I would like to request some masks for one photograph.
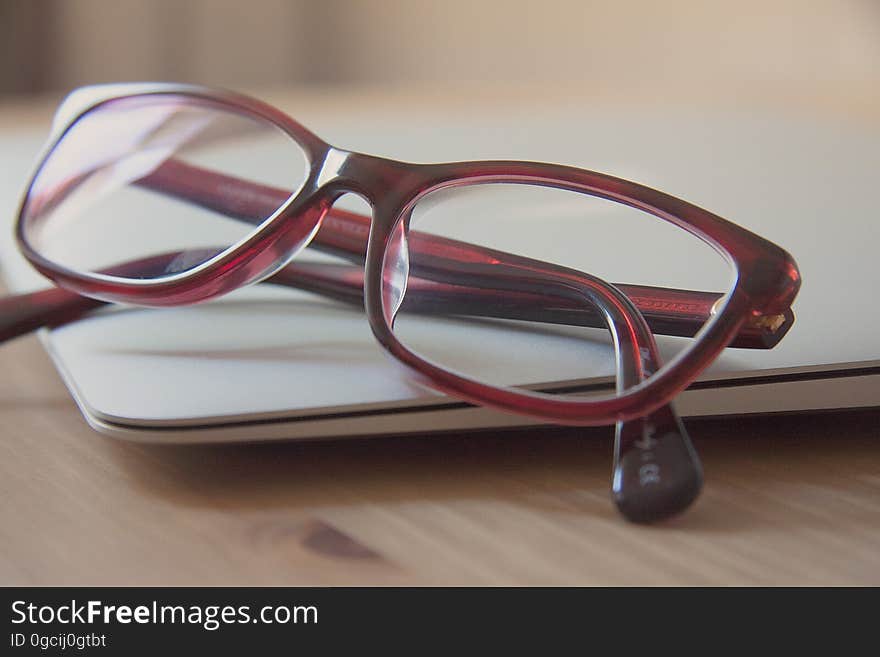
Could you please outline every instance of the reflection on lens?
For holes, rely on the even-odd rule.
[[[436,365],[477,381],[497,386],[525,386],[545,390],[596,381],[615,374],[614,344],[600,309],[578,287],[577,278],[565,280],[558,267],[594,276],[624,292],[648,320],[665,363],[693,343],[692,336],[709,320],[711,304],[733,287],[732,270],[725,258],[697,237],[659,218],[626,205],[566,189],[516,183],[483,183],[437,190],[421,198],[412,211],[406,244],[408,277],[393,324],[394,335],[408,349]],[[402,256],[387,254],[384,267],[400,269]]]
[[[180,95],[161,94],[113,100],[89,111],[74,123],[41,166],[29,195],[23,216],[24,235],[31,247],[53,263],[81,272],[108,274],[123,278],[148,279],[171,275],[198,266],[253,233],[268,218],[303,184],[309,168],[302,148],[276,126],[260,118],[232,112],[208,101]],[[275,193],[262,193],[267,186]]]

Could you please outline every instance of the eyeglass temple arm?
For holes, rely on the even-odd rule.
[[[410,277],[407,288],[417,293],[405,297],[405,311],[423,314],[453,314],[466,316],[535,321],[543,323],[598,328],[607,327],[602,317],[595,308],[568,298],[520,292],[465,287],[433,281],[424,278]],[[57,327],[71,322],[106,303],[59,288],[52,288],[36,292],[0,297],[0,343],[43,327]],[[357,306],[363,307],[363,269],[359,266],[298,261],[287,265],[263,282],[299,289]],[[661,327],[663,334],[690,336],[689,325],[682,323],[661,324],[662,320],[656,318],[651,327],[656,333]],[[154,256],[155,263],[172,262],[180,253]],[[133,262],[114,266],[108,270],[119,275]],[[138,261],[138,266],[144,266],[144,261]]]
[[[289,199],[289,193],[279,189],[210,171],[172,158],[135,183],[139,186],[187,200],[230,217],[254,224],[261,222]],[[605,328],[603,320],[593,309],[585,310],[582,304],[571,304],[567,307],[546,306],[541,295],[517,298],[513,293],[488,292],[470,297],[472,290],[454,289],[453,285],[437,285],[432,294],[423,303],[425,312],[429,312],[432,300],[443,301],[444,313],[456,312],[456,303],[462,307],[456,314],[471,314],[484,307],[487,301],[492,302],[492,316]],[[722,294],[642,285],[616,284],[629,298],[645,318],[655,334],[693,337],[713,314]],[[363,264],[371,220],[367,216],[331,207],[309,247],[330,254]],[[410,252],[451,261],[484,262],[500,253],[479,246],[411,230],[408,235]],[[793,324],[793,313],[789,308],[783,315],[755,317],[745,323],[729,346],[745,348],[773,348]],[[346,275],[344,283],[352,283],[350,276]]]

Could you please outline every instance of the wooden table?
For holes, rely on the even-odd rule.
[[[690,428],[705,465],[707,486],[696,506],[687,515],[661,526],[641,527],[625,524],[609,501],[610,431],[603,429],[570,429],[223,447],[156,447],[125,443],[96,434],[84,422],[37,341],[30,336],[0,349],[0,492],[0,584],[362,585],[460,584],[880,584],[880,412],[691,422]]]
[[[689,427],[704,461],[707,486],[697,505],[683,517],[659,526],[630,526],[617,515],[609,499],[611,432],[606,429],[570,429],[221,447],[158,447],[124,443],[95,434],[85,423],[35,338],[27,337],[0,348],[0,584],[165,585],[654,584],[880,584],[880,412],[690,422]],[[44,121],[47,112],[17,109],[5,114],[6,121]]]

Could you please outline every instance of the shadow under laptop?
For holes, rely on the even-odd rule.
[[[272,531],[283,531],[287,519],[297,527],[315,515],[354,514],[380,510],[442,515],[444,509],[490,523],[521,523],[522,532],[529,532],[529,519],[538,515],[569,529],[606,531],[611,526],[627,526],[614,509],[610,497],[612,433],[608,428],[551,428],[445,434],[223,446],[158,446],[106,442],[143,490],[172,504],[250,514],[258,524],[271,518]],[[788,519],[783,529],[797,530],[826,523],[828,510],[876,523],[878,512],[835,492],[846,482],[863,480],[868,488],[880,465],[876,410],[848,413],[689,421],[688,426],[705,466],[706,486],[696,505],[680,517],[646,528],[632,528],[657,536],[679,530],[720,533],[779,523],[780,515]],[[811,498],[817,503],[813,508],[803,502]]]

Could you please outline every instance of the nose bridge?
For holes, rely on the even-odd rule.
[[[354,154],[334,147],[330,147],[326,152],[321,164],[321,168],[316,180],[316,187],[322,187],[331,185],[340,181],[343,169],[344,169],[348,160]]]
[[[374,207],[380,206],[385,207],[398,203],[410,194],[418,178],[415,166],[376,156],[347,151],[332,147],[327,152],[316,182],[318,187],[327,187],[339,192],[352,192],[362,196]]]

